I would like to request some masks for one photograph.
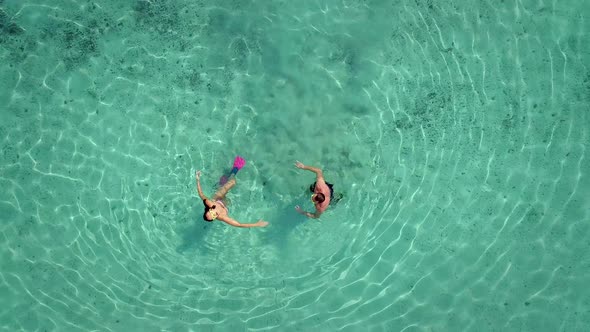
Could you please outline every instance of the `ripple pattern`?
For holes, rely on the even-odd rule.
[[[0,1],[0,144],[2,148],[0,163],[0,298],[0,325],[3,330],[292,331],[582,331],[590,324],[588,237],[590,233],[589,129],[590,83],[587,23],[590,9],[583,1],[439,2],[425,0],[293,2],[136,0],[132,1]],[[271,223],[267,229],[237,229],[201,222],[201,206],[194,187],[193,171],[201,169],[206,193],[213,193],[215,181],[237,152],[249,159],[231,195],[230,213],[244,223],[263,218]],[[293,169],[294,159],[322,167],[344,198],[318,221],[300,219],[292,206],[309,203],[306,189],[314,178]]]

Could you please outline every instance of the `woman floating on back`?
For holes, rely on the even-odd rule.
[[[254,223],[241,223],[229,217],[225,201],[225,196],[228,192],[236,183],[235,174],[245,165],[246,161],[241,157],[237,156],[234,161],[234,164],[229,176],[223,176],[219,182],[221,186],[214,195],[212,200],[208,198],[203,194],[200,183],[200,178],[201,172],[197,171],[195,174],[198,193],[203,202],[205,208],[203,216],[204,220],[211,222],[216,219],[236,227],[243,227],[247,228],[252,227],[265,227],[269,223],[261,219]]]

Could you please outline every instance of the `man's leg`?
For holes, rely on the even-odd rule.
[[[213,199],[216,200],[223,199],[227,193],[236,183],[236,182],[235,178],[232,178],[226,183],[214,194]]]

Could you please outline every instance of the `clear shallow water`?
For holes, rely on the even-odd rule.
[[[206,330],[537,331],[585,331],[590,321],[588,240],[590,215],[587,147],[589,139],[588,6],[579,0],[563,4],[545,1],[436,3],[425,1],[375,2],[152,1],[100,2],[53,1],[42,2],[0,1],[0,83],[2,160],[0,168],[1,325],[4,330],[167,330],[171,331]],[[194,188],[193,172],[201,168],[207,195],[237,152],[248,160],[231,195],[231,214],[240,221],[269,220],[267,229],[237,229],[201,221],[202,208]],[[314,177],[294,170],[294,159],[321,167],[345,198],[318,221],[301,219],[292,208],[299,203],[310,210],[306,189]]]

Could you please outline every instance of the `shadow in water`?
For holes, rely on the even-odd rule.
[[[303,226],[305,222],[309,222],[310,219],[296,212],[294,207],[300,200],[294,200],[293,203],[288,203],[281,206],[277,207],[277,213],[268,220],[271,226],[264,235],[266,242],[275,243],[277,247],[284,248],[288,241],[289,234],[297,228]]]
[[[269,227],[263,236],[265,242],[273,244],[280,249],[285,249],[288,243],[289,237],[292,232],[299,227],[303,227],[305,223],[314,221],[300,214],[295,210],[295,206],[299,205],[308,210],[312,208],[305,203],[305,195],[308,193],[304,190],[301,190],[293,199],[288,202],[281,202],[280,198],[275,194],[272,188],[266,188],[264,195],[265,199],[273,200],[281,203],[276,206],[273,214],[266,219],[269,223]]]
[[[203,211],[203,204],[194,204],[192,208],[188,211],[186,215],[182,217],[184,227],[178,227],[176,231],[182,238],[182,243],[175,249],[179,253],[184,253],[187,251],[193,251],[198,249],[202,250],[206,250],[207,247],[202,243],[203,238],[211,228],[211,223],[204,221],[202,217]]]

